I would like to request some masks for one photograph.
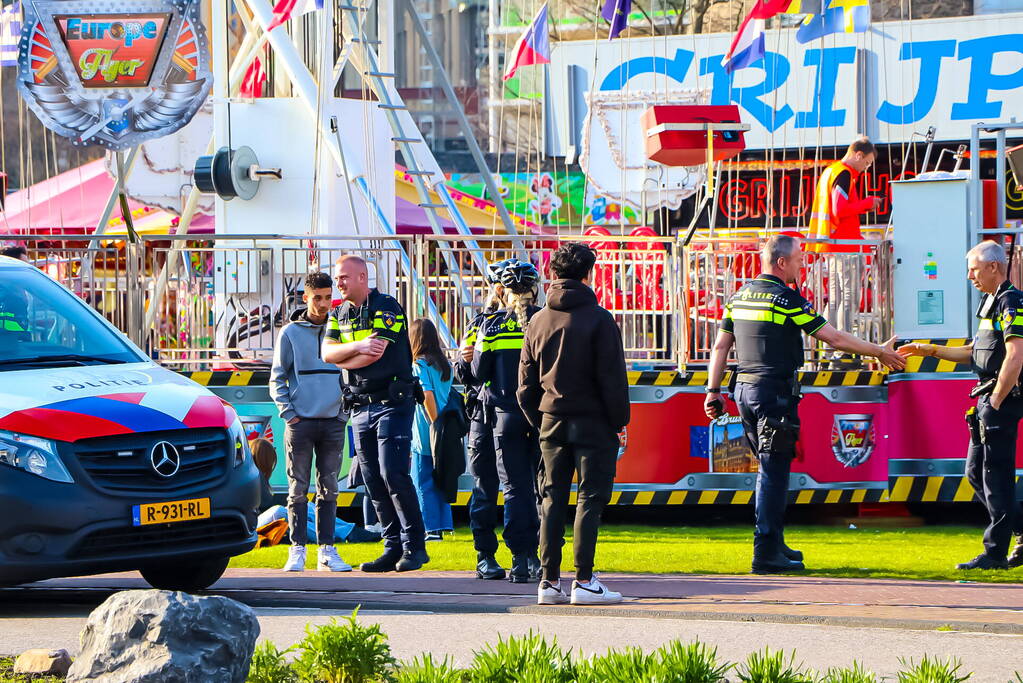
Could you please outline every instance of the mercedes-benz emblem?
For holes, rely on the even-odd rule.
[[[154,470],[158,475],[167,478],[174,476],[179,470],[181,463],[180,455],[176,447],[172,444],[166,441],[160,441],[155,444],[152,449],[150,455],[151,463]]]

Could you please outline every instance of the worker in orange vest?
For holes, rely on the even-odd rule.
[[[828,318],[837,329],[854,334],[856,317],[859,311],[864,275],[864,252],[868,249],[861,245],[836,243],[831,240],[862,240],[859,215],[876,210],[881,201],[879,197],[859,198],[856,181],[872,164],[876,157],[876,149],[867,137],[861,137],[851,144],[843,158],[830,165],[820,177],[814,196],[808,232],[811,240],[830,240],[809,243],[808,250],[818,253],[826,253],[829,276],[828,299]],[[837,352],[832,360],[834,367],[852,369],[859,365],[851,356]]]

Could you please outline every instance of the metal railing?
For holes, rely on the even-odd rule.
[[[25,243],[35,264],[83,298],[159,362],[184,369],[209,369],[264,366],[270,362],[277,333],[299,307],[305,275],[316,269],[331,273],[337,257],[351,252],[369,262],[371,281],[401,301],[411,319],[431,316],[453,346],[464,336],[466,324],[481,308],[488,287],[471,254],[478,248],[488,263],[526,253],[548,281],[550,256],[562,241],[587,241],[599,255],[590,281],[599,303],[613,314],[620,327],[628,361],[634,369],[668,369],[707,363],[727,298],[760,272],[758,242],[753,239],[697,239],[684,250],[674,238],[595,236],[505,236],[405,235],[395,237],[258,235],[145,236],[136,244],[108,237],[19,235],[7,237]],[[893,322],[891,243],[860,240],[862,265],[861,300],[853,332],[878,344],[890,336]],[[799,290],[828,318],[828,255],[807,253]],[[825,357],[821,346],[808,338],[804,353],[810,368]]]
[[[683,363],[708,363],[726,303],[731,295],[761,272],[759,241],[750,239],[708,239],[692,241],[687,251],[685,281],[685,315],[688,346],[682,350]],[[891,241],[861,240],[841,241],[856,246],[863,252],[847,254],[859,261],[860,297],[854,318],[852,333],[875,343],[882,343],[891,336],[893,324]],[[821,314],[832,321],[833,317],[829,299],[830,272],[833,262],[828,253],[816,253],[807,250],[798,289]],[[810,337],[804,337],[804,359],[811,367],[826,359],[823,345]]]

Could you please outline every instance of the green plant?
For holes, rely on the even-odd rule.
[[[541,636],[530,631],[525,637],[509,637],[506,641],[500,637],[496,646],[488,645],[475,653],[469,680],[474,683],[572,683],[576,677],[576,669],[567,653],[561,650],[555,638],[550,644]]]
[[[636,683],[652,680],[653,669],[659,664],[652,655],[645,654],[639,647],[630,647],[620,651],[612,650],[602,656],[594,657],[577,665],[576,680],[580,683]]]
[[[402,664],[395,676],[396,683],[463,683],[466,679],[467,673],[454,667],[449,661],[447,657],[438,662],[433,659],[432,655],[428,653]]]
[[[717,660],[717,649],[698,641],[685,644],[675,640],[659,648],[653,655],[659,661],[657,683],[721,683],[725,681],[725,676],[734,664],[719,664]]]
[[[297,680],[297,675],[284,657],[292,649],[279,650],[273,642],[266,641],[255,648],[250,665],[247,683],[292,683]]]
[[[378,683],[392,681],[396,661],[391,654],[387,638],[376,623],[366,626],[357,622],[357,609],[340,625],[335,618],[330,623],[315,628],[307,625],[305,638],[295,646],[300,654],[292,666],[300,679],[312,683]]]
[[[751,653],[743,664],[737,669],[736,674],[740,683],[813,683],[812,678],[801,667],[796,665],[794,652],[790,653],[787,662],[783,651],[773,652],[768,648]]]
[[[936,630],[940,632],[950,632],[956,630],[949,624],[944,624],[940,626],[939,626]]]
[[[824,672],[816,683],[877,683],[879,678],[873,673],[868,671],[858,662],[854,662],[851,667],[833,667]]]
[[[941,661],[936,657],[932,659],[925,654],[919,663],[914,663],[912,659],[899,658],[900,664],[905,668],[897,674],[897,683],[962,683],[970,679],[971,673],[967,672],[964,675],[961,671],[962,665],[960,660],[951,657],[945,661]]]

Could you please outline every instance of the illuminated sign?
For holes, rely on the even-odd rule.
[[[45,125],[77,145],[99,145],[112,150],[121,150],[173,132],[187,124],[206,98],[212,85],[209,46],[199,15],[199,0],[39,0],[25,4],[25,16],[19,49],[19,89],[26,102]]]

